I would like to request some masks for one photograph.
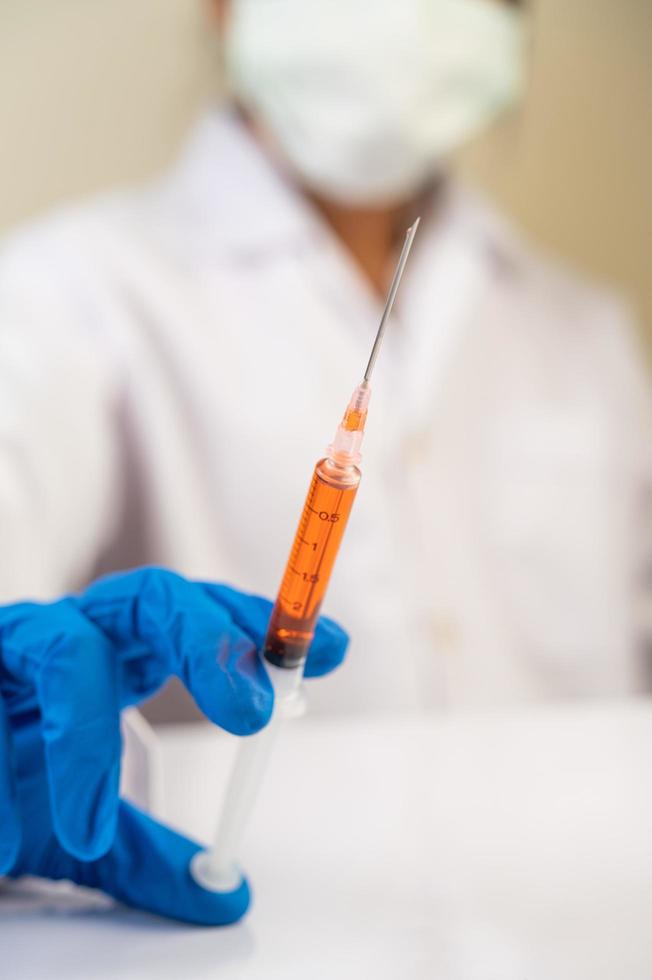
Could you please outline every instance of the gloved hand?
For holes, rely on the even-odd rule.
[[[171,674],[180,677],[210,720],[235,735],[247,735],[263,727],[271,716],[274,692],[256,651],[262,643],[272,603],[223,586],[193,583],[165,570],[150,568],[104,578],[79,595],[48,604],[23,603],[0,608],[0,874],[65,879],[99,889],[129,905],[188,922],[216,925],[237,921],[249,906],[249,890],[246,881],[232,894],[213,894],[196,885],[187,868],[199,845],[169,829],[118,797],[121,744],[119,710],[150,697]],[[305,675],[317,677],[341,663],[347,644],[346,634],[332,621],[321,619],[308,660]]]

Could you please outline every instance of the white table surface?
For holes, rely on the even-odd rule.
[[[438,719],[304,720],[292,722],[281,734],[242,855],[255,889],[255,902],[245,922],[223,930],[181,926],[68,891],[65,885],[36,895],[30,885],[0,901],[0,977],[15,980],[118,978],[216,978],[220,980],[354,980],[650,980],[652,976],[652,702],[624,705],[554,708]],[[168,729],[162,739],[167,784],[165,808],[170,821],[201,839],[210,839],[234,741],[205,726]]]

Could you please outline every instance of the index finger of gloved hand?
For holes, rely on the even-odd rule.
[[[8,721],[2,696],[0,694],[0,875],[5,874],[14,864],[20,847],[21,837],[15,776],[13,764],[11,740]]]
[[[25,605],[22,613],[3,625],[2,646],[5,667],[16,679],[33,683],[42,718],[42,731],[54,830],[62,846],[80,859],[93,859],[107,851],[113,839],[117,815],[120,761],[120,741],[116,657],[106,637],[82,615],[72,600],[67,599],[48,605]]]
[[[123,704],[136,702],[152,692],[172,673],[183,680],[200,708],[212,721],[234,734],[245,735],[259,730],[270,718],[273,705],[273,689],[258,657],[251,634],[239,627],[224,604],[207,594],[201,586],[163,569],[149,568],[101,579],[78,598],[81,609],[125,652],[121,666]],[[150,682],[156,673],[157,684],[143,683],[143,665],[147,660],[148,650],[156,659],[155,671],[149,670]]]
[[[262,648],[273,606],[270,601],[260,596],[243,593],[221,584],[202,583],[207,592],[214,597],[228,609],[236,623],[244,630],[251,635],[258,649]],[[322,676],[337,668],[343,661],[349,641],[347,633],[333,620],[322,616],[318,621],[313,640],[309,650],[304,672],[305,677],[315,677]]]
[[[201,849],[199,845],[161,824],[129,804],[122,802],[115,841],[109,853],[98,861],[62,869],[59,876],[68,877],[80,884],[99,889],[130,906],[189,923],[214,926],[230,924],[241,918],[249,907],[250,893],[245,880],[233,892],[221,893],[211,892],[198,885],[191,876],[189,868],[191,859]]]
[[[331,672],[341,665],[345,657],[349,642],[349,636],[335,621],[327,617],[321,616],[318,622],[313,641],[310,647],[303,675],[309,678],[322,676]]]

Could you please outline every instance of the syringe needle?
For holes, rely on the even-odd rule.
[[[374,368],[388,319],[391,313],[408,257],[421,219],[419,216],[407,231],[405,240],[388,293],[386,302],[367,366],[364,375],[364,382],[368,383]]]

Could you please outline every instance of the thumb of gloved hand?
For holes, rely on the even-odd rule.
[[[204,889],[196,884],[189,871],[190,860],[201,848],[198,844],[158,822],[127,802],[120,801],[116,833],[112,847],[102,858],[88,862],[79,861],[60,849],[50,869],[50,877],[67,879],[79,884],[98,889],[126,904],[171,918],[199,925],[225,925],[238,921],[247,910],[250,900],[249,886],[245,880],[233,892],[215,893]]]

